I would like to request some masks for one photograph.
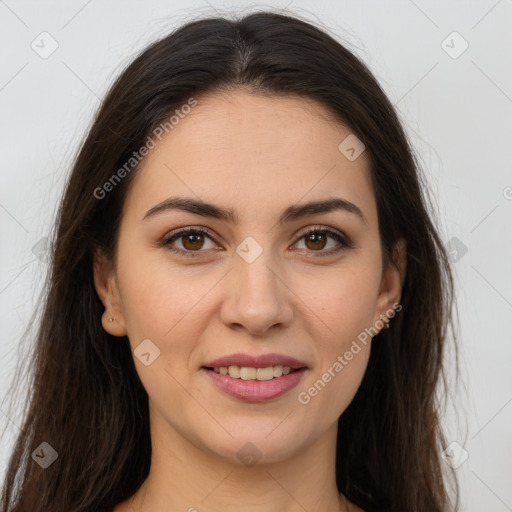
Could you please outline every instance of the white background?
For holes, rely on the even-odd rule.
[[[436,197],[444,241],[457,237],[468,250],[455,264],[458,292],[462,381],[444,418],[450,439],[461,444],[470,456],[457,470],[462,485],[463,511],[512,511],[512,341],[510,331],[512,312],[512,174],[511,157],[512,135],[512,0],[458,1],[291,1],[260,3],[157,1],[142,2],[85,0],[50,2],[0,0],[0,36],[2,48],[0,72],[1,137],[0,196],[0,359],[0,426],[8,426],[0,445],[0,472],[4,470],[18,422],[16,413],[7,416],[11,382],[23,332],[38,299],[47,266],[31,249],[48,233],[69,164],[100,99],[125,64],[149,42],[187,21],[201,15],[243,13],[261,8],[285,8],[324,26],[357,53],[369,66],[397,108],[428,175]],[[44,60],[31,47],[31,43],[42,45],[40,33],[46,30],[58,44],[57,50]],[[455,59],[443,47],[449,44],[452,54],[463,48],[463,41],[450,33],[457,31],[470,46]]]

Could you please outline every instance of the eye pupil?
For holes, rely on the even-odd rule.
[[[185,248],[191,250],[196,249],[200,249],[202,246],[204,242],[205,241],[200,239],[204,236],[200,234],[190,234],[188,235],[183,237],[184,241],[183,244]],[[189,243],[191,239],[195,239],[196,240],[192,242],[192,246],[191,247]],[[199,246],[195,245],[199,242],[201,242]]]
[[[307,243],[311,242],[314,244],[316,244],[320,243],[320,247],[314,245],[313,249],[323,249],[325,246],[326,241],[326,237],[324,234],[318,233],[311,233],[307,238]],[[310,248],[312,247],[307,246]]]

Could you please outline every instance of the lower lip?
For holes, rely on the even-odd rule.
[[[274,378],[266,381],[248,380],[233,378],[228,375],[223,375],[207,369],[203,367],[201,371],[206,372],[220,390],[235,398],[252,402],[262,402],[280,397],[297,385],[308,368],[303,368],[278,378]]]

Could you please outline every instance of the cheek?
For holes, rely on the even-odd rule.
[[[333,308],[330,327],[334,332],[327,335],[316,337],[317,364],[299,391],[298,399],[307,409],[312,417],[323,417],[322,423],[327,424],[336,421],[348,406],[354,397],[361,383],[367,367],[371,346],[371,335],[364,330],[370,325],[372,315],[366,303],[366,312],[350,303],[344,308],[340,306],[335,312]]]
[[[150,339],[161,351],[156,362],[171,371],[173,375],[186,377],[191,356],[210,320],[212,312],[211,300],[215,285],[220,277],[214,273],[206,274],[189,270],[181,271],[166,261],[156,261],[142,255],[131,257],[125,257],[118,260],[118,276],[123,302],[124,315],[128,337],[133,351],[144,339]],[[144,374],[145,368],[135,359],[136,364]]]
[[[317,314],[319,321],[314,321],[318,328],[314,337],[318,364],[300,391],[303,392],[301,403],[322,414],[326,414],[327,421],[335,421],[351,402],[363,378],[369,358],[371,342],[371,328],[377,300],[379,279],[378,266],[373,262],[373,266],[361,258],[358,264],[346,267],[322,282],[322,287],[315,287],[315,292],[306,303]]]
[[[155,258],[143,251],[139,253],[125,249],[123,258],[118,260],[118,276],[123,302],[123,307],[128,333],[136,333],[142,335],[150,332],[159,338],[164,337],[166,333],[170,334],[179,321],[184,318],[198,300],[198,296],[203,288],[197,280],[187,276],[187,272],[180,272],[163,258]]]
[[[315,286],[315,292],[307,301],[308,306],[317,313],[322,324],[327,327],[328,341],[327,346],[340,350],[366,328],[371,326],[377,303],[379,283],[379,275],[374,262],[366,262],[362,258],[359,263],[345,267],[316,282],[320,282],[322,286]]]

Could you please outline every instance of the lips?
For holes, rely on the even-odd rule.
[[[203,365],[203,368],[214,368],[234,366],[258,368],[263,368],[273,366],[287,366],[293,369],[307,368],[307,364],[293,357],[274,353],[265,354],[257,356],[241,353],[236,353],[213,360]]]
[[[207,376],[219,390],[232,397],[243,401],[256,402],[262,402],[279,398],[297,385],[309,369],[306,363],[293,357],[281,354],[273,353],[254,356],[242,353],[236,353],[207,362],[200,368],[200,372]]]

